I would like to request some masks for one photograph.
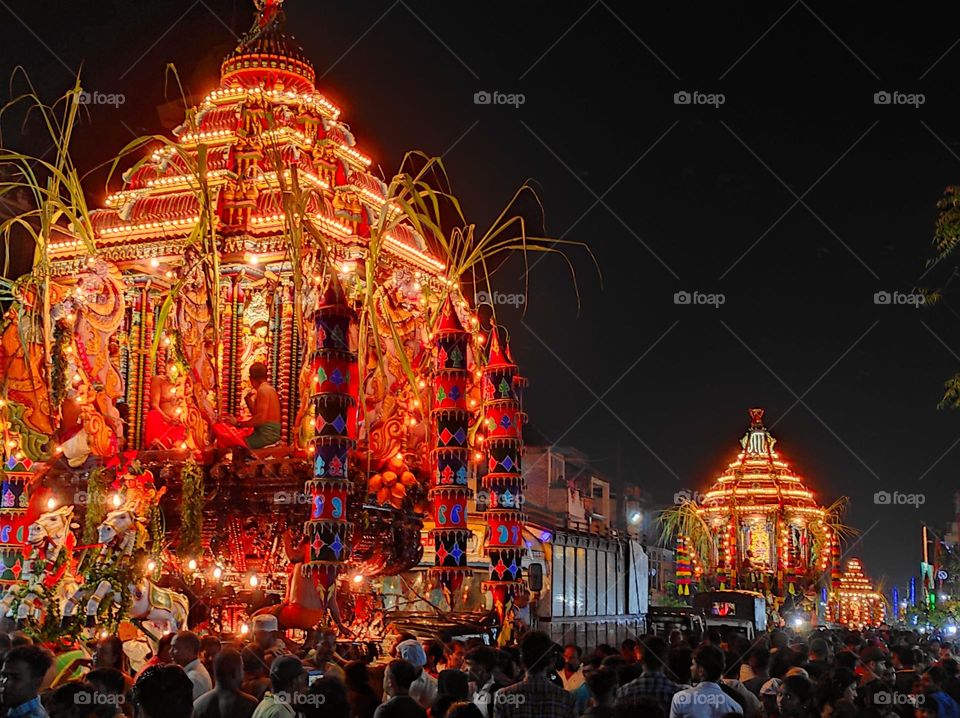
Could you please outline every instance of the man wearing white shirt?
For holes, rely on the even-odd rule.
[[[193,699],[195,700],[212,689],[213,685],[209,673],[199,659],[199,655],[201,648],[201,642],[197,634],[190,631],[180,631],[172,640],[170,654],[176,664],[181,666],[193,685]]]
[[[573,644],[569,644],[564,647],[563,654],[563,659],[564,665],[558,673],[565,690],[569,691],[573,691],[579,688],[584,684],[585,680],[582,669],[581,662],[582,652],[579,646]]]
[[[719,718],[730,713],[743,714],[743,710],[739,703],[729,696],[719,684],[723,673],[724,655],[720,649],[711,645],[703,645],[693,653],[692,678],[697,683],[694,687],[677,692],[672,699],[669,718]]]

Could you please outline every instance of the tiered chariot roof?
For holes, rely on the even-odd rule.
[[[740,441],[741,449],[737,457],[717,479],[714,484],[701,498],[701,514],[705,517],[727,515],[732,510],[742,514],[760,514],[789,508],[793,513],[810,514],[811,518],[823,517],[823,509],[819,507],[814,495],[773,448],[777,442],[763,424],[763,408],[750,409],[751,425]]]
[[[386,185],[369,170],[372,160],[357,148],[354,136],[340,118],[340,109],[315,88],[315,70],[295,40],[284,33],[280,0],[257,0],[259,10],[256,23],[222,64],[219,86],[186,115],[188,120],[174,130],[174,141],[195,167],[200,145],[206,148],[206,177],[226,255],[250,252],[283,255],[284,216],[278,168],[287,187],[295,166],[299,185],[317,188],[306,209],[314,226],[347,258],[361,257],[388,192]],[[197,177],[175,147],[164,146],[154,151],[147,161],[124,174],[124,187],[107,198],[105,206],[90,213],[97,243],[104,257],[118,262],[182,254],[183,243],[201,217]],[[382,243],[385,253],[398,264],[436,277],[445,265],[431,254],[424,239],[408,223],[395,227]],[[50,244],[49,253],[62,273],[82,259],[85,249],[80,241],[65,239]]]

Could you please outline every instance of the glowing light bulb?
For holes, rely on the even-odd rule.
[[[148,571],[152,572],[156,570],[157,565],[155,561],[151,560],[147,562],[147,567]]]
[[[187,451],[186,450],[188,449],[188,445],[186,442],[182,442],[180,445],[181,450]]]
[[[363,575],[361,574],[355,574],[352,579],[355,584],[360,584],[363,580]]]
[[[219,580],[222,576],[223,571],[221,567],[217,566],[218,567],[215,567],[213,571],[213,578]]]
[[[251,587],[257,587],[259,583],[259,579],[257,575],[255,574],[251,575],[248,582]]]
[[[190,559],[188,562],[188,569],[191,571],[195,571],[197,568],[197,561],[194,559]]]
[[[404,456],[402,452],[398,452],[395,457],[395,458],[398,462],[402,462],[404,460]]]
[[[159,265],[159,260],[156,258],[152,258],[150,261],[150,266],[156,269]]]
[[[242,623],[240,627],[240,634],[243,635],[247,635],[249,632],[249,627],[246,623]]]
[[[51,511],[55,509],[57,505],[56,499],[52,497],[47,499],[46,505],[48,510]]]
[[[112,495],[111,500],[112,505],[116,508],[119,508],[122,502],[121,496],[116,493]]]

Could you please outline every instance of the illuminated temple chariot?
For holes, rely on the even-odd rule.
[[[1,354],[4,461],[0,491],[0,577],[4,610],[40,634],[112,625],[135,617],[166,631],[207,621],[225,631],[241,631],[256,610],[274,613],[284,628],[307,629],[330,621],[351,637],[378,639],[385,622],[383,598],[373,583],[416,567],[427,545],[434,561],[416,595],[428,594],[443,611],[480,606],[496,625],[510,621],[513,597],[525,592],[521,465],[524,386],[492,307],[476,307],[460,287],[487,288],[477,265],[515,247],[503,236],[485,245],[463,226],[443,237],[432,204],[445,195],[428,187],[430,161],[385,183],[376,176],[335,105],[316,90],[314,68],[284,29],[278,0],[259,0],[256,24],[222,64],[220,85],[191,109],[172,139],[153,138],[100,210],[77,214],[39,233],[34,272],[13,284],[14,303],[4,317]],[[280,420],[254,445],[232,420],[248,416],[249,375],[261,364],[280,398]],[[477,534],[468,527],[468,514],[481,512],[485,530]],[[485,557],[486,569],[471,570],[467,554]]]
[[[774,448],[777,442],[763,424],[763,408],[750,409],[751,424],[740,441],[741,448],[736,458],[705,493],[684,500],[665,512],[662,520],[665,533],[677,542],[677,591],[680,597],[689,597],[698,590],[739,589],[757,591],[766,596],[771,607],[814,605],[819,588],[839,579],[840,544],[846,530],[839,520],[844,505],[842,501],[828,508],[820,506],[815,495]]]
[[[887,605],[883,594],[865,574],[862,562],[859,558],[849,558],[846,563],[846,567],[830,594],[827,606],[827,616],[828,620],[853,630],[860,630],[867,627],[874,627],[883,624],[886,618]]]

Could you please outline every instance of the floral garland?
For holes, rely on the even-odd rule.
[[[89,473],[87,485],[87,505],[84,523],[83,542],[87,544],[95,544],[98,540],[98,529],[106,515],[106,498],[110,482],[105,467],[97,467]]]
[[[202,467],[192,458],[184,463],[181,473],[182,492],[181,497],[181,525],[179,545],[178,549],[181,556],[197,557],[201,551],[201,530],[203,518],[204,494],[204,479]]]

